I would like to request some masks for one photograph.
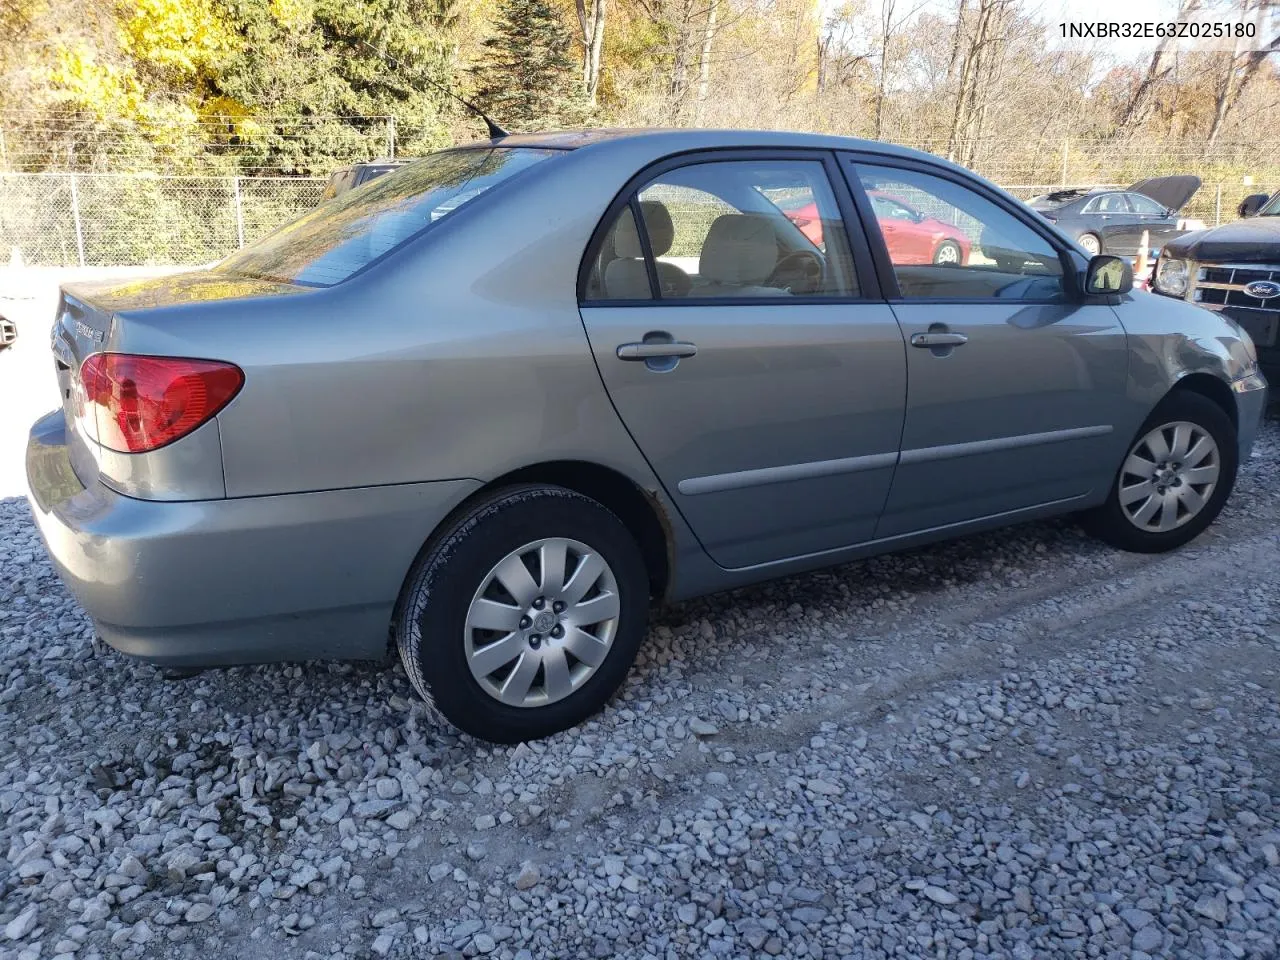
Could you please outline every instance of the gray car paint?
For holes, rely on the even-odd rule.
[[[582,307],[583,317],[604,382],[620,416],[711,557],[724,567],[741,567],[872,539],[893,475],[904,410],[906,379],[902,334],[889,307],[882,303],[779,305],[721,303],[714,306]],[[699,353],[663,373],[617,357],[618,345],[640,341],[657,330],[697,345]]]
[[[181,502],[152,501],[120,496],[101,484],[85,487],[67,467],[63,416],[57,411],[34,424],[28,449],[27,467],[33,505],[42,534],[62,576],[94,620],[100,636],[122,652],[178,666],[314,658],[377,658],[385,652],[388,627],[402,579],[436,522],[481,485],[471,480],[330,491],[296,495]]]
[[[921,347],[908,350],[908,373],[911,389],[902,441],[902,458],[876,535],[894,536],[1011,509],[1082,498],[1107,488],[1138,424],[1125,408],[1127,353],[1125,332],[1111,306],[1104,304],[916,303],[897,302],[892,306],[907,335],[936,328],[965,334],[969,341],[942,356]]]
[[[752,307],[585,309],[579,314],[575,281],[584,252],[606,208],[633,175],[654,161],[682,152],[734,147],[856,149],[960,169],[912,150],[831,137],[731,131],[665,131],[506,138],[505,145],[580,147],[532,169],[341,285],[320,290],[201,273],[84,293],[100,314],[102,341],[70,339],[78,362],[89,349],[214,358],[244,369],[246,387],[216,419],[159,452],[114,456],[78,438],[101,472],[71,469],[62,413],[34,427],[27,468],[37,521],[60,571],[110,642],[129,652],[170,663],[228,663],[313,656],[362,657],[384,648],[392,608],[413,558],[432,532],[468,495],[512,472],[550,463],[585,462],[617,472],[645,492],[660,516],[672,568],[666,596],[675,599],[1100,502],[1126,445],[1144,415],[1181,376],[1207,376],[1235,394],[1243,451],[1249,444],[1265,384],[1240,364],[1235,330],[1212,314],[1134,293],[1114,307],[1081,307],[1045,327],[1041,312],[983,303],[946,308],[955,326],[1005,328],[983,357],[977,339],[950,358],[987,380],[980,390],[958,376],[954,420],[943,396],[920,402],[920,425],[907,447],[944,452],[906,464],[903,498],[919,498],[925,470],[959,472],[965,509],[929,504],[914,522],[895,509],[878,531],[871,515],[889,495],[894,421],[902,422],[902,335],[918,317],[902,303],[787,307],[801,316],[792,342],[779,313],[762,325],[739,322]],[[689,412],[666,398],[679,422],[634,424],[637,394],[695,381],[737,383],[728,400],[775,419],[756,428],[723,415],[701,440]],[[747,349],[736,360],[705,347],[680,365],[688,379],[603,362],[609,345],[640,338],[677,310],[666,326],[694,324],[705,343]],[[776,377],[750,377],[751,369],[803,369],[836,385],[843,370],[856,380],[818,410],[780,394]],[[1027,490],[984,497],[979,462],[1025,470],[1045,453],[1071,477],[1061,483],[1032,468]],[[1029,391],[1002,404],[990,386],[999,374]],[[1106,425],[1112,432],[1033,443],[1037,435]],[[1133,332],[1125,382],[1116,316]],[[876,367],[853,370],[856,343],[875,351]],[[724,460],[689,452],[704,439],[723,450]],[[750,532],[733,536],[732,510],[740,510]],[[964,458],[944,450],[957,443],[976,444]],[[1069,460],[1097,456],[1094,470]],[[780,523],[753,516],[781,510]]]

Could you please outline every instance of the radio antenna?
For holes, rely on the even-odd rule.
[[[482,110],[447,87],[428,76],[424,72],[418,71],[417,76],[462,105],[485,122],[490,139],[499,139],[511,135],[508,131],[504,129]],[[397,70],[407,69],[391,55],[377,49],[361,38],[360,43],[372,52],[387,62]]]

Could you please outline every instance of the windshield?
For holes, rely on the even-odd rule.
[[[487,190],[560,151],[508,148],[446,150],[430,155],[326,203],[221,262],[214,270],[317,287],[340,283],[381,256],[392,251]]]
[[[1257,216],[1280,216],[1280,192],[1277,192],[1258,212]]]

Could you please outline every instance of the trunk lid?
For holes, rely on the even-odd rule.
[[[84,436],[84,397],[80,375],[80,367],[84,359],[91,354],[103,350],[112,330],[112,314],[70,293],[65,287],[61,293],[52,335],[52,347],[57,378],[68,428]]]
[[[98,462],[86,441],[96,435],[96,424],[91,417],[86,417],[86,399],[80,374],[80,366],[86,356],[102,350],[111,333],[112,321],[111,315],[68,293],[65,287],[60,296],[51,341],[56,374],[65,420],[68,452],[73,470],[83,484],[91,486],[98,479]]]
[[[1149,197],[1175,213],[1181,210],[1201,186],[1201,178],[1190,175],[1179,175],[1144,179],[1130,186],[1129,190]]]

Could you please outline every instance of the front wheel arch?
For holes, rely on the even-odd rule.
[[[1179,391],[1186,391],[1198,394],[1210,400],[1220,407],[1232,422],[1233,429],[1239,430],[1238,409],[1231,388],[1220,378],[1208,373],[1193,373],[1178,379],[1165,398]]]

